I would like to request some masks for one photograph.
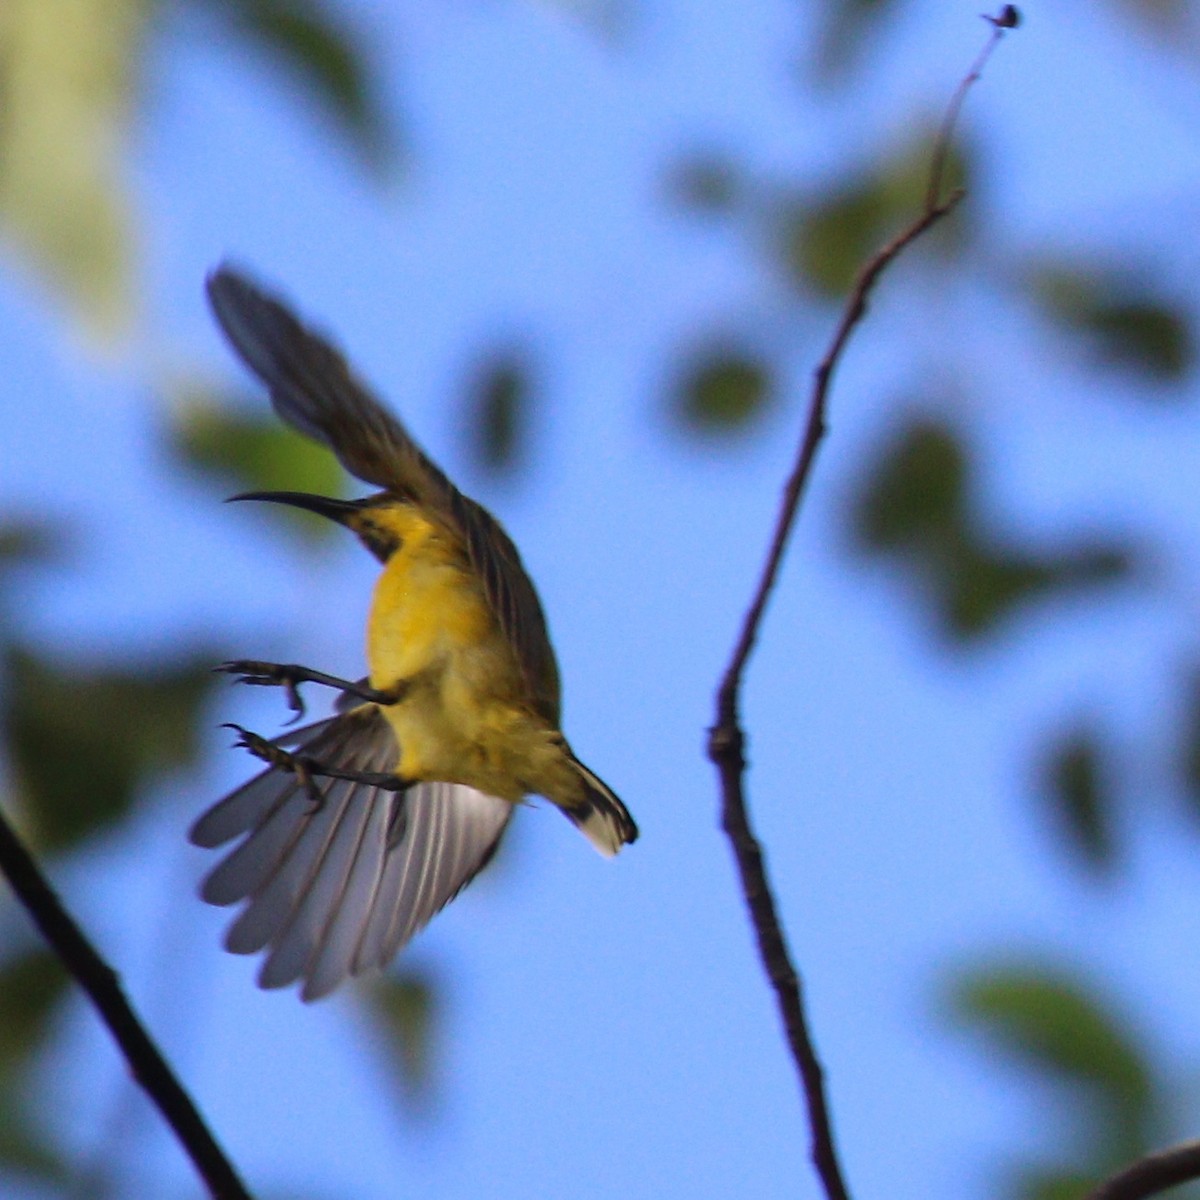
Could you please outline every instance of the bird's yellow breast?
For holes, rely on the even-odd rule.
[[[398,681],[412,679],[436,667],[457,651],[489,641],[499,633],[480,588],[472,576],[461,547],[415,509],[407,506],[389,511],[389,527],[399,536],[400,544],[387,561],[375,588],[368,626],[368,660],[373,686],[387,688]]]
[[[542,773],[540,759],[550,750],[545,723],[533,716],[513,650],[507,642],[460,544],[440,526],[428,520],[413,506],[388,510],[388,528],[399,540],[376,585],[369,617],[367,653],[372,687],[386,690],[399,686],[404,690],[399,702],[382,707],[402,749],[398,772],[409,779],[439,779],[464,783],[515,801],[531,788],[529,781]]]

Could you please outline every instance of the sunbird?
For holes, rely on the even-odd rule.
[[[293,664],[238,660],[218,667],[251,684],[282,686],[297,717],[303,712],[298,685],[313,682],[340,690],[335,715],[271,741],[236,725],[239,743],[269,767],[204,813],[191,828],[191,842],[208,849],[242,839],[203,881],[202,898],[219,905],[249,901],[227,931],[226,947],[240,954],[267,950],[258,983],[268,989],[302,981],[302,999],[323,997],[348,977],[384,965],[489,862],[516,807],[529,793],[547,797],[607,856],[638,837],[635,821],[613,791],[575,757],[560,728],[560,680],[539,598],[511,539],[488,510],[462,494],[355,375],[340,352],[239,271],[223,265],[207,279],[207,295],[213,314],[235,352],[269,390],[271,404],[283,422],[330,448],[348,472],[382,490],[352,501],[294,492],[251,492],[233,498],[283,503],[322,515],[350,529],[382,565],[369,610],[366,635],[367,678],[357,683]]]

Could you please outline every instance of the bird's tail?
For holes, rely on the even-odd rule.
[[[582,784],[581,793],[568,805],[560,805],[564,813],[588,838],[605,857],[615,855],[623,845],[635,842],[639,832],[636,824],[623,803],[605,783],[572,755],[570,761]]]

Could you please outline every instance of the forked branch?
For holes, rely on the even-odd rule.
[[[934,147],[924,207],[914,220],[862,267],[825,354],[815,370],[805,426],[794,466],[787,481],[763,569],[716,697],[716,719],[709,736],[708,753],[719,774],[722,828],[729,837],[758,943],[760,959],[775,994],[790,1049],[799,1073],[808,1110],[812,1158],[828,1200],[848,1200],[849,1195],[837,1154],[822,1070],[808,1026],[801,984],[788,947],[767,874],[762,849],[750,823],[744,788],[744,737],[739,714],[741,684],[793,528],[818,449],[825,434],[828,395],[835,370],[881,276],[904,249],[955,208],[963,194],[957,190],[945,195],[945,164],[962,103],[1004,32],[1019,23],[1018,11],[1010,4],[996,17],[985,18],[992,26],[987,42],[950,101]]]

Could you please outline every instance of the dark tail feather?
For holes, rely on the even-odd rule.
[[[570,759],[583,784],[584,796],[569,807],[563,807],[562,811],[585,835],[602,854],[612,857],[624,845],[636,841],[639,831],[632,817],[622,802],[602,780],[576,759]]]

